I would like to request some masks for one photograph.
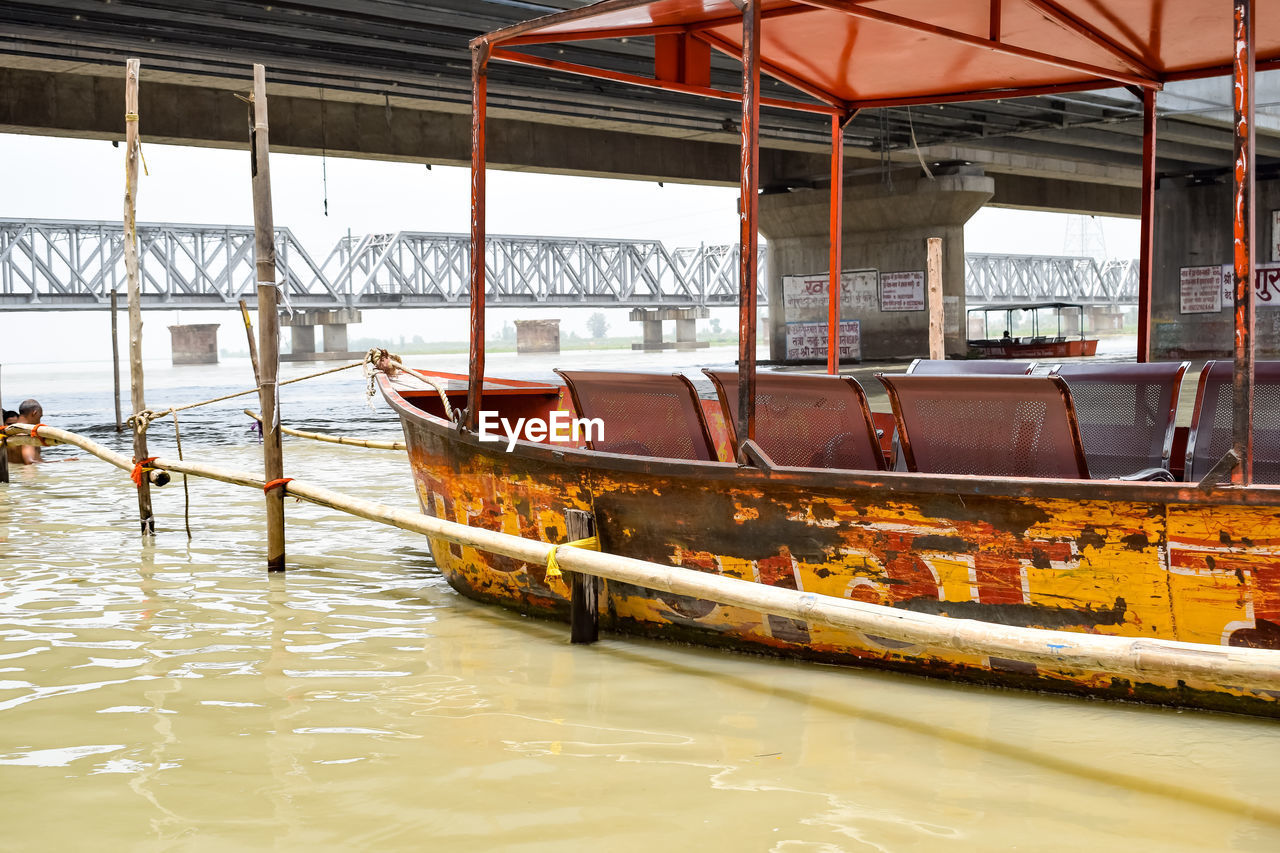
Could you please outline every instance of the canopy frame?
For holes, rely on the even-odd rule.
[[[485,275],[485,128],[488,62],[495,59],[680,93],[738,101],[742,104],[740,198],[739,386],[738,461],[749,462],[755,430],[756,313],[759,165],[759,108],[763,105],[831,116],[831,195],[828,297],[828,372],[838,372],[844,129],[860,109],[1064,93],[1128,85],[1141,100],[1143,109],[1142,194],[1138,361],[1150,360],[1150,319],[1153,278],[1156,141],[1156,94],[1166,82],[1232,73],[1234,98],[1233,253],[1234,303],[1233,448],[1231,483],[1248,487],[1252,481],[1252,433],[1254,345],[1254,77],[1257,70],[1280,67],[1280,53],[1258,61],[1253,0],[1233,0],[1233,49],[1231,62],[1164,73],[1093,28],[1056,0],[1022,0],[1047,18],[1126,67],[1121,70],[1014,45],[1003,41],[1004,0],[989,0],[989,28],[985,37],[874,9],[853,0],[799,0],[765,9],[765,0],[734,0],[740,14],[699,19],[702,2],[664,4],[690,16],[680,23],[555,30],[600,16],[654,5],[655,0],[605,0],[600,3],[539,18],[483,35],[472,41],[472,117],[471,328],[467,428],[476,429],[483,399]],[[764,21],[811,12],[818,8],[1085,75],[1087,80],[942,93],[845,100],[805,76],[761,57],[761,29]],[[513,51],[511,47],[623,37],[692,37],[742,62],[742,91],[715,89],[708,82],[651,78]],[[786,83],[818,103],[761,97],[761,72]],[[742,27],[741,49],[711,31],[739,21]]]

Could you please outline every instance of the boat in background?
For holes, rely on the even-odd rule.
[[[1081,304],[1062,302],[1043,302],[973,307],[967,310],[969,321],[967,328],[972,332],[974,315],[981,315],[983,338],[970,338],[967,342],[971,357],[980,358],[1051,359],[1057,358],[1091,356],[1096,354],[1099,339],[1086,337],[1084,326],[1084,310]],[[991,313],[1004,314],[1003,335],[997,338],[990,335],[990,317]],[[1031,335],[1011,336],[1010,332],[1025,324],[1025,317],[1015,317],[1015,312],[1030,314]],[[1064,335],[1063,310],[1069,314],[1074,310],[1076,332]],[[1041,334],[1040,312],[1053,311],[1052,320],[1045,324],[1047,329],[1054,329],[1054,334]]]

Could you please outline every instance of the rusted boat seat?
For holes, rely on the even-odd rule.
[[[952,359],[944,360],[914,359],[908,367],[906,373],[910,375],[963,375],[970,374],[1021,375],[1029,373],[1033,367],[1033,362],[992,359]],[[999,343],[998,340],[991,343]]]
[[[1168,469],[1174,431],[1177,402],[1182,379],[1189,365],[1185,362],[1119,363],[1091,363],[1056,364],[1053,373],[1065,379],[1070,389],[1082,442],[1091,475],[1096,479],[1120,477],[1142,468],[1161,467]]]
[[[1233,390],[1233,361],[1212,360],[1207,362],[1200,375],[1187,445],[1185,480],[1198,482],[1223,456],[1232,446]],[[1253,436],[1253,481],[1259,483],[1280,484],[1280,361],[1255,361]]]
[[[1000,476],[1089,478],[1088,469],[1067,385],[1058,377],[1018,376],[876,375],[887,389],[897,422],[907,469],[914,472]]]
[[[704,419],[697,392],[691,382],[681,375],[594,371],[570,371],[555,369],[567,384],[579,417],[601,419],[603,438],[587,442],[590,449],[618,454],[689,460],[716,461],[717,455]]]
[[[829,375],[761,372],[756,375],[756,443],[774,463],[783,466],[869,470],[884,470],[885,464],[864,390],[854,378]],[[703,373],[713,381],[728,425],[732,446],[737,447],[736,434],[739,397],[738,372],[703,369]]]
[[[1059,376],[1005,376],[995,375],[941,376],[877,375],[887,389],[897,422],[907,471],[992,476],[1090,478],[1069,385]],[[1138,480],[1171,480],[1166,468],[1151,467],[1111,479]]]
[[[919,358],[912,361],[905,372],[910,375],[1024,375],[1029,373],[1035,368],[1035,362],[1026,361],[989,359],[952,359],[936,360]],[[894,469],[900,471],[907,470],[897,430],[895,427],[891,440],[891,454],[894,461]],[[993,344],[1000,343],[999,338],[989,342]]]

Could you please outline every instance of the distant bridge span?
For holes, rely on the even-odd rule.
[[[659,241],[493,236],[486,241],[487,299],[491,306],[605,307],[708,306],[737,304],[738,245],[707,245],[669,250]],[[465,305],[468,301],[469,237],[459,234],[401,232],[342,239],[318,262],[285,227],[276,232],[278,278],[290,306],[297,309],[433,308]],[[104,222],[0,219],[0,309],[36,311],[105,309],[112,291],[125,292],[122,225]],[[241,298],[256,306],[252,227],[138,224],[142,308],[163,310],[234,308]],[[1069,301],[1112,306],[1137,302],[1137,262],[1096,262],[1088,258],[967,254],[966,287],[969,301],[980,304],[1035,301]],[[759,303],[767,304],[765,258],[762,250]]]

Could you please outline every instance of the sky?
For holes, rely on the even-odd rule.
[[[493,170],[487,176],[489,233],[543,236],[661,239],[668,247],[737,242],[736,188],[534,174]],[[271,169],[275,226],[289,228],[317,261],[344,235],[406,230],[466,233],[469,229],[469,171],[463,168],[273,153]],[[124,148],[105,141],[0,134],[0,218],[121,221],[123,200]],[[139,177],[138,222],[253,225],[248,151],[144,144],[143,153],[149,173]],[[966,251],[1137,257],[1137,221],[987,208],[977,214],[965,228]],[[0,316],[0,363],[24,361],[53,335],[62,340],[57,359],[71,361],[109,359],[109,320],[105,312],[12,313]],[[433,309],[365,312],[363,323],[350,329],[352,337],[386,335],[391,341],[427,332],[447,341],[466,338],[466,319],[461,310]],[[169,341],[165,326],[178,322],[221,322],[220,347],[242,350],[238,313],[230,312],[149,312],[144,313],[144,356],[168,359]],[[584,333],[588,310],[528,309],[507,317],[496,311],[490,328],[515,318],[562,317],[562,330]],[[626,334],[630,325],[622,308],[609,313],[612,334]],[[733,311],[725,308],[723,322],[733,327]]]

